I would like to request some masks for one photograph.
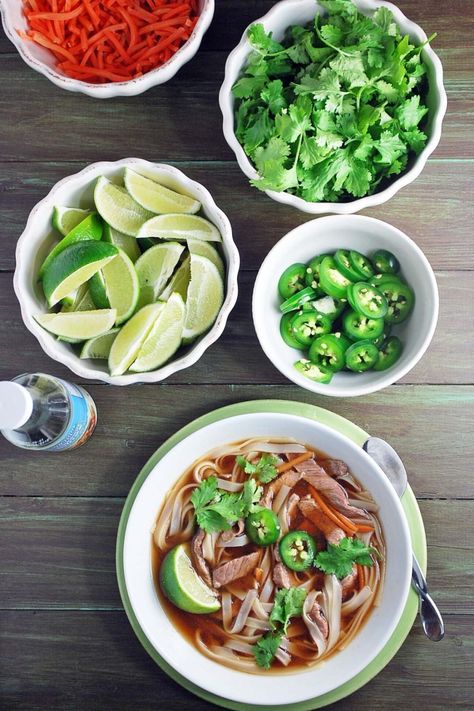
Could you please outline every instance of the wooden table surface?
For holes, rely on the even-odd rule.
[[[223,139],[217,97],[228,52],[237,42],[245,26],[271,8],[272,0],[217,0],[216,16],[198,55],[170,82],[135,98],[100,101],[62,91],[26,66],[3,35],[0,39],[2,77],[0,129],[0,380],[25,371],[42,371],[73,379],[73,374],[46,356],[23,325],[12,285],[15,245],[30,210],[58,180],[95,161],[134,156],[171,163],[206,185],[230,219],[242,259],[239,298],[223,336],[196,365],[161,384],[120,388],[86,382],[98,406],[99,422],[93,438],[80,450],[60,455],[26,453],[1,440],[0,536],[0,707],[7,709],[192,709],[203,711],[213,707],[180,688],[155,665],[137,641],[123,611],[117,587],[114,562],[116,530],[124,499],[140,468],[165,439],[190,420],[224,404],[259,398],[283,398],[317,404],[342,414],[375,435],[388,439],[403,457],[426,524],[430,587],[445,617],[447,632],[444,642],[435,645],[423,638],[418,620],[401,650],[376,679],[332,709],[360,711],[474,708],[472,679],[474,626],[473,591],[474,492],[472,423],[474,412],[473,205],[472,184],[474,160],[474,14],[471,0],[399,0],[400,8],[429,33],[439,32],[434,45],[444,65],[448,107],[441,144],[416,182],[401,191],[388,204],[364,213],[383,219],[408,233],[423,249],[437,274],[441,304],[440,321],[431,347],[417,367],[398,384],[371,396],[345,400],[315,396],[288,383],[267,360],[257,342],[251,321],[250,298],[256,271],[271,246],[290,229],[310,218],[251,189]]]

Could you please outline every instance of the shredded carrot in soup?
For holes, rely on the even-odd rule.
[[[57,68],[71,78],[91,83],[126,82],[166,63],[191,36],[199,16],[198,0],[23,0],[23,11],[28,23],[28,30],[19,34],[51,51],[57,60]]]

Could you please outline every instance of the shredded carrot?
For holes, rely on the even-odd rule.
[[[374,527],[368,524],[355,524],[357,527],[357,532],[372,532],[374,531]]]
[[[311,494],[320,508],[338,527],[351,536],[357,532],[357,526],[344,517],[342,519],[340,513],[333,510],[325,501],[313,486],[309,487]]]
[[[362,565],[361,565],[357,563],[356,565],[358,578],[358,587],[360,591],[365,585],[365,573]]]
[[[71,78],[96,83],[128,81],[163,65],[189,40],[199,17],[198,0],[22,0],[24,14],[28,24],[27,32],[19,31],[20,35],[50,50],[56,59],[58,69]]]
[[[262,568],[257,567],[255,570],[255,578],[257,582],[258,583],[260,583],[262,581],[264,572]]]
[[[370,532],[375,531],[373,527],[367,524],[359,524],[355,523],[338,511],[330,507],[316,490],[314,487],[310,486],[311,494],[326,515],[343,530],[351,536],[355,533],[364,532]]]
[[[302,454],[295,457],[291,460],[280,465],[277,469],[278,473],[282,473],[290,469],[295,465],[303,462],[315,456],[313,451],[307,451]]]

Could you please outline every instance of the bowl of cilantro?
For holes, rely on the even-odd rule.
[[[447,103],[441,62],[430,46],[431,38],[391,3],[372,0],[281,0],[263,17],[249,27],[227,60],[224,80],[219,97],[225,139],[234,151],[240,167],[252,184],[273,199],[312,214],[331,213],[348,214],[386,202],[402,188],[416,179],[439,142]]]

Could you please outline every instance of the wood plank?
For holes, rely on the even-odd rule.
[[[39,456],[17,449],[0,437],[0,459],[3,464],[2,495],[125,496],[141,468],[163,441],[195,418],[221,406],[255,399],[286,399],[320,405],[346,417],[371,433],[389,440],[404,460],[414,492],[421,498],[474,498],[474,478],[462,475],[471,468],[474,456],[471,424],[474,418],[474,386],[399,386],[365,397],[349,399],[318,397],[302,389],[285,385],[210,385],[195,387],[184,385],[160,384],[145,386],[130,386],[126,393],[132,409],[124,412],[124,392],[122,388],[91,384],[87,387],[98,405],[99,421],[93,437],[81,449],[59,455],[43,453]]]
[[[423,250],[434,268],[438,270],[457,269],[461,270],[474,269],[474,252],[471,247],[472,217],[468,201],[471,191],[473,163],[461,161],[452,162],[431,160],[417,180],[384,205],[364,211],[367,215],[389,222],[411,236]],[[258,269],[264,256],[276,241],[299,224],[313,218],[274,201],[250,186],[235,162],[205,163],[184,162],[175,164],[189,176],[205,185],[232,222],[235,239],[242,255],[242,269]],[[2,239],[0,243],[0,270],[13,269],[15,265],[14,252],[17,240],[24,228],[29,212],[49,191],[57,181],[82,169],[86,164],[69,162],[25,165],[21,163],[0,163],[0,213],[2,217]],[[159,152],[151,158],[161,159]]]
[[[82,613],[2,612],[0,622],[3,656],[0,674],[0,687],[4,707],[18,711],[47,710],[75,711],[86,706],[89,711],[115,710],[140,711],[145,708],[167,709],[174,711],[192,708],[196,711],[210,711],[216,707],[193,696],[181,688],[156,666],[139,644],[122,612]],[[473,623],[470,618],[455,615],[447,617],[448,636],[441,644],[432,644],[423,637],[420,627],[416,625],[398,654],[380,674],[366,686],[337,705],[338,711],[389,711],[401,707],[407,711],[416,711],[423,706],[433,711],[447,711],[455,708],[472,709],[472,683],[473,647],[468,625]]]
[[[122,609],[115,576],[115,542],[118,523],[123,505],[123,499],[0,497],[0,537],[4,544],[0,549],[0,609],[47,609],[54,610],[85,609]],[[474,551],[472,547],[474,536],[474,501],[421,501],[421,507],[428,543],[429,579],[430,589],[444,614],[466,614],[472,611],[472,587],[474,583]]]
[[[21,121],[5,121],[0,138],[0,156],[7,161],[43,161],[74,160],[88,162],[124,157],[124,136],[132,134],[127,151],[151,159],[168,160],[228,160],[234,157],[224,140],[221,127],[222,120],[217,97],[224,73],[226,52],[202,52],[180,71],[179,84],[172,82],[153,88],[133,101],[133,124],[130,123],[131,102],[127,97],[101,101],[64,91],[30,69],[15,55],[1,56],[2,70],[10,79],[5,83],[0,100],[0,109],[7,117],[13,105]],[[474,48],[444,49],[439,52],[445,71],[445,83],[449,96],[448,111],[444,125],[443,140],[435,155],[439,158],[474,158],[474,143],[472,139],[474,123],[473,80],[468,68],[474,64]],[[179,102],[176,90],[179,85]]]
[[[465,306],[472,301],[474,290],[474,272],[442,272],[436,274],[439,286],[441,310],[438,326],[431,347],[419,363],[401,382],[421,384],[465,384],[474,383],[474,362],[472,357],[470,340],[459,334],[474,332],[474,313]],[[222,336],[193,367],[179,372],[168,379],[167,383],[253,383],[257,384],[288,383],[286,379],[269,361],[260,346],[252,323],[251,300],[255,272],[243,272],[240,276],[240,290],[239,299]],[[13,292],[10,274],[2,273],[0,277],[0,340],[4,345],[0,371],[5,377],[34,368],[69,378],[78,379],[63,365],[52,360],[43,352],[36,339],[23,325],[18,302]],[[454,353],[453,343],[457,345]]]
[[[471,40],[474,29],[470,0],[453,0],[450,4],[449,13],[444,12],[444,6],[436,0],[424,0],[420,3],[413,3],[413,0],[398,0],[397,5],[408,18],[421,25],[428,35],[437,32],[438,36],[434,43],[434,47],[456,47],[468,45]],[[225,0],[225,2],[216,2],[216,12],[212,23],[203,41],[202,50],[230,50],[238,43],[245,28],[268,11],[274,4],[274,0]],[[15,50],[2,31],[0,35],[0,53],[10,53]],[[229,21],[230,16],[233,21]]]

